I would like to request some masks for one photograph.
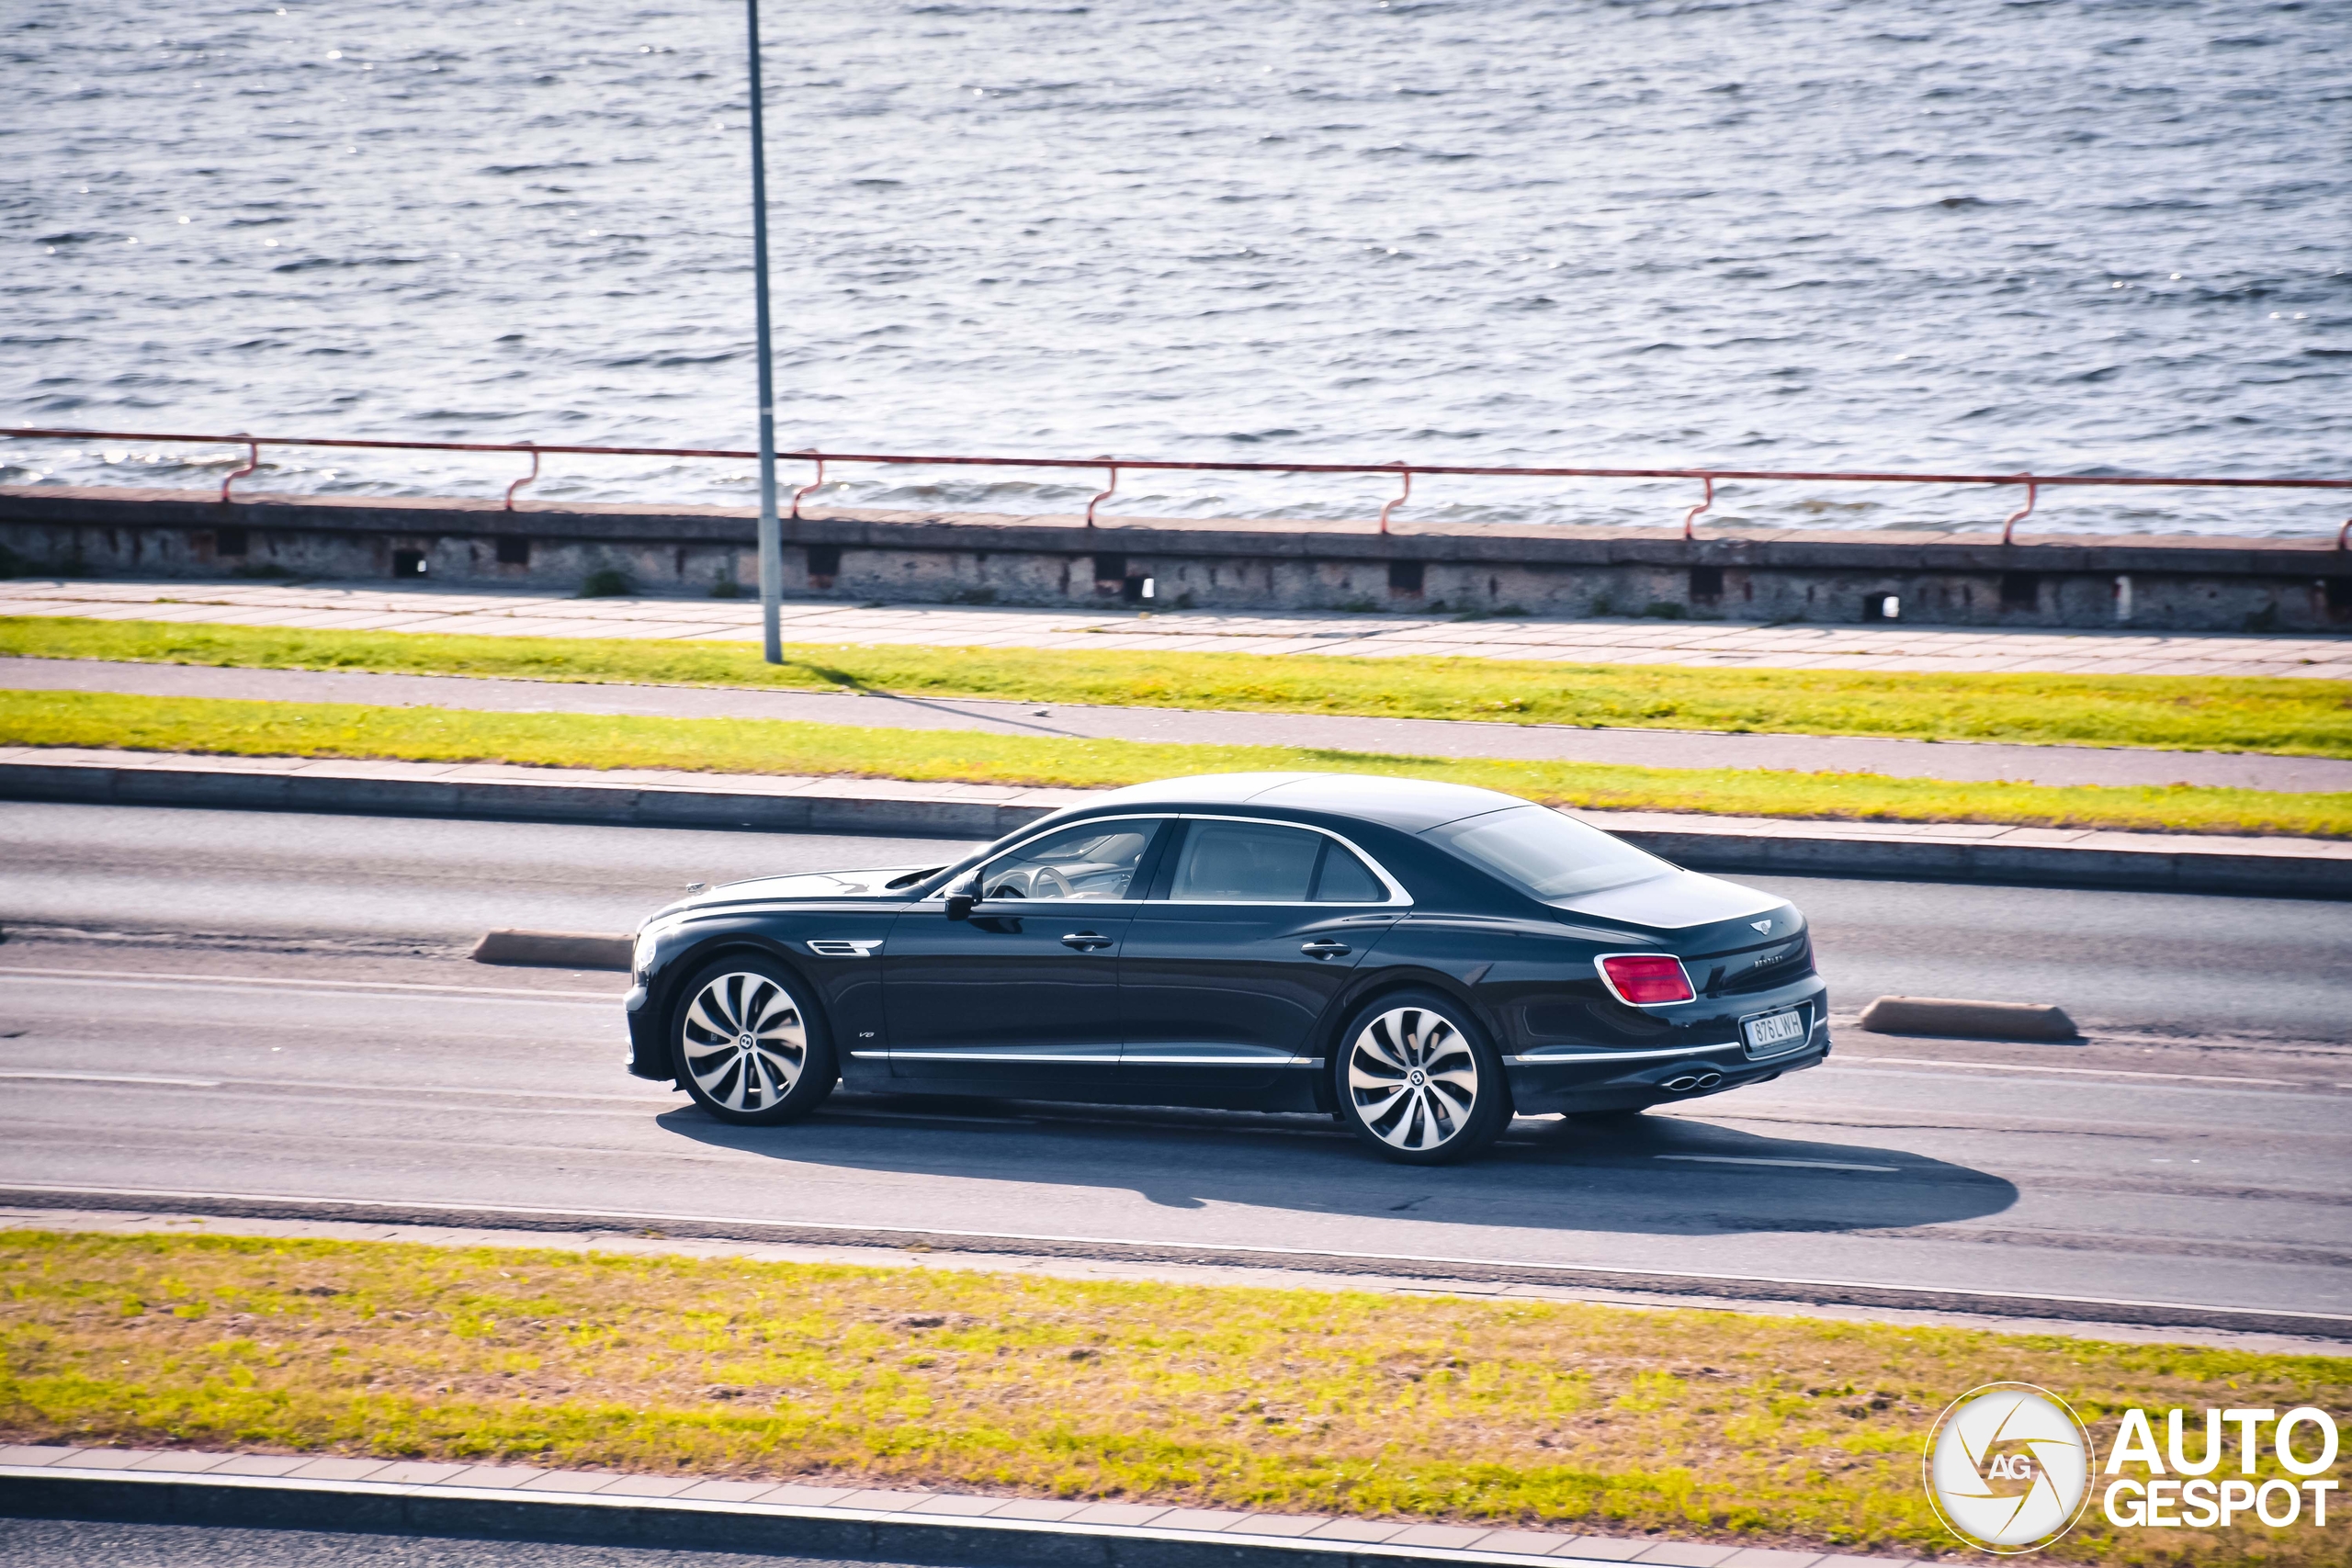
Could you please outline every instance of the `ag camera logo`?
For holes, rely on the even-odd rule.
[[[1961,1397],[1942,1414],[1929,1438],[1924,1461],[1926,1488],[1941,1521],[1953,1534],[1974,1547],[2000,1554],[2026,1553],[2051,1544],[2074,1527],[2087,1498],[2094,1459],[2089,1433],[2069,1406],[2055,1396],[2030,1383],[2002,1382],[1982,1386]]]

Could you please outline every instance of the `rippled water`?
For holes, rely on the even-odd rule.
[[[1728,0],[1710,4],[1196,0],[1188,6],[771,2],[767,23],[781,444],[871,450],[1332,460],[2312,475],[2352,471],[2352,4]],[[709,3],[15,0],[0,30],[0,411],[11,423],[744,447],[754,435],[741,8]],[[2342,520],[2340,496],[2143,491],[2046,494],[2035,526],[2314,535]],[[1996,526],[2016,492],[1752,485],[1725,489],[1715,525]],[[1426,481],[1401,517],[1664,525],[1696,499],[1694,485]],[[1365,516],[1387,491],[1380,479],[1129,479],[1114,512]],[[255,488],[492,493],[517,470],[512,459],[280,452]],[[751,464],[554,459],[537,496],[744,502]],[[992,484],[938,470],[858,479],[828,499],[1051,512],[1091,491],[1091,475]],[[184,453],[130,443],[9,443],[8,481],[195,483]]]

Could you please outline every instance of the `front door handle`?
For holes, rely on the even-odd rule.
[[[1346,954],[1352,951],[1347,943],[1331,940],[1318,940],[1303,943],[1301,953],[1317,957],[1333,957]]]
[[[1064,945],[1081,951],[1112,945],[1113,939],[1093,931],[1080,931],[1063,935],[1060,940]]]

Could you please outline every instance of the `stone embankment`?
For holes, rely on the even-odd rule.
[[[796,599],[1241,609],[1395,609],[1434,614],[1628,615],[1745,622],[2245,631],[2352,631],[2352,555],[2324,536],[2304,539],[2023,535],[2006,547],[1991,533],[1752,531],[1685,540],[1675,531],[1399,525],[1385,535],[1364,523],[1113,518],[1091,529],[1076,518],[833,509],[786,524],[785,591]],[[19,571],[189,578],[244,575],[572,587],[600,572],[651,591],[706,592],[755,584],[754,514],[747,509],[526,502],[509,512],[493,501],[256,495],[224,503],[203,492],[48,487],[0,487],[0,543]]]

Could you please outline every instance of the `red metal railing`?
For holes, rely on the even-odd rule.
[[[1785,470],[1662,468],[1532,467],[1405,463],[1257,462],[957,456],[802,451],[778,453],[778,457],[817,464],[817,482],[795,491],[791,514],[797,519],[800,501],[821,484],[827,463],[1107,470],[1110,483],[1086,507],[1086,526],[1095,526],[1095,508],[1115,491],[1122,470],[1300,474],[1384,474],[1401,478],[1404,489],[1380,511],[1379,530],[1385,534],[1391,511],[1410,495],[1414,477],[1449,476],[1534,479],[1688,479],[1704,481],[1704,498],[1683,516],[1683,537],[1692,538],[1696,519],[1713,506],[1715,483],[1722,480],[2025,486],[2027,504],[2005,519],[2001,542],[2011,544],[2017,524],[2033,512],[2039,489],[2057,487],[2146,487],[2352,491],[2352,479],[2245,478]],[[506,505],[512,511],[515,491],[537,479],[542,455],[635,456],[749,460],[757,458],[756,451],[523,443],[480,443],[0,427],[0,436],[245,446],[248,461],[222,480],[220,501],[228,502],[232,482],[256,470],[263,445],[348,449],[506,453],[531,457],[531,472],[507,488]],[[2337,532],[2336,549],[2352,545],[2352,517]]]

